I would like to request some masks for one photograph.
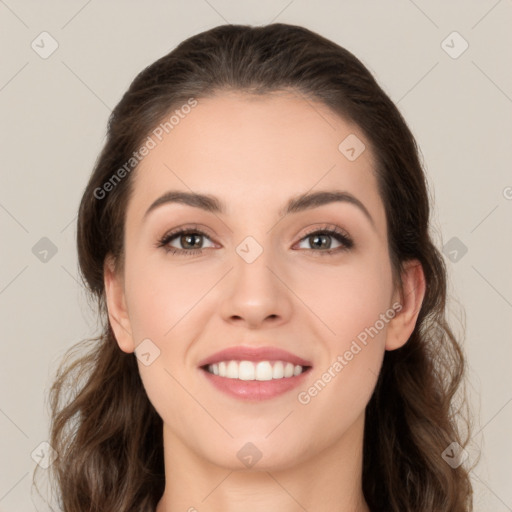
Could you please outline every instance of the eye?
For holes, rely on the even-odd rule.
[[[309,244],[311,248],[306,248],[314,253],[318,253],[320,255],[330,255],[351,249],[354,245],[353,241],[347,233],[336,225],[330,229],[326,228],[315,229],[309,232],[306,236],[302,238],[300,243],[304,243]],[[333,238],[341,245],[332,249],[332,241]]]
[[[181,228],[166,234],[157,242],[157,247],[165,249],[167,253],[188,255],[201,254],[203,250],[202,244],[205,239],[211,240],[205,232],[197,228]],[[176,247],[170,244],[173,242],[182,246],[180,247]],[[213,242],[211,247],[214,247]]]
[[[313,254],[317,254],[322,256],[336,254],[340,252],[349,250],[354,246],[354,242],[346,232],[337,226],[328,226],[321,228],[316,228],[312,230],[304,236],[298,244],[305,243],[311,246],[305,248]],[[210,248],[215,246],[208,235],[203,231],[196,227],[187,227],[177,229],[165,234],[156,244],[157,248],[162,248],[168,253],[180,255],[197,255],[202,254],[204,248],[203,245],[205,238],[211,242]],[[332,239],[335,239],[339,246],[332,249]],[[173,243],[182,246],[177,248]]]

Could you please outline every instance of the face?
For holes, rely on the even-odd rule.
[[[246,455],[260,454],[259,468],[285,468],[311,459],[328,448],[350,446],[362,433],[364,411],[374,389],[385,349],[394,349],[406,341],[415,322],[405,321],[392,281],[384,205],[378,193],[370,144],[358,127],[348,123],[322,105],[288,92],[257,97],[234,92],[198,100],[198,105],[157,142],[132,176],[134,188],[126,212],[124,268],[116,274],[106,265],[106,288],[110,318],[121,350],[136,353],[141,377],[149,398],[163,420],[168,441],[212,464],[240,470]],[[198,203],[157,200],[170,191],[214,196],[220,208],[202,209]],[[291,200],[324,191],[341,193],[341,200],[302,201],[286,212]],[[277,360],[290,370],[289,362],[297,375],[283,377]],[[213,358],[220,350],[249,348]],[[210,372],[228,372],[227,376],[213,375],[201,365],[211,362]],[[264,347],[268,352],[249,351]]]

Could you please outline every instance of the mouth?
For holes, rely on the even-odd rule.
[[[300,375],[312,367],[310,366],[294,365],[293,363],[279,360],[275,361],[271,361],[267,360],[256,362],[245,360],[240,361],[236,360],[230,360],[202,366],[201,368],[209,373],[223,378],[232,379],[237,379],[245,381],[265,381],[276,380],[284,378],[289,378]]]
[[[218,390],[238,399],[258,401],[273,398],[287,392],[300,385],[312,369],[312,364],[308,361],[286,351],[272,347],[265,347],[257,348],[246,346],[239,346],[226,349],[211,356],[200,363],[199,368],[208,381]]]

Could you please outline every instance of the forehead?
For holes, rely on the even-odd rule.
[[[227,205],[228,213],[235,215],[237,210],[254,208],[258,211],[274,207],[277,212],[291,196],[319,189],[344,190],[358,197],[367,207],[377,222],[383,213],[374,172],[374,159],[369,143],[358,126],[343,119],[324,105],[293,92],[285,91],[258,96],[237,92],[224,92],[208,98],[199,98],[197,105],[186,114],[174,118],[174,123],[150,135],[156,143],[139,165],[134,176],[134,191],[128,215],[141,218],[151,202],[168,190],[179,190],[216,195]],[[365,149],[355,160],[347,158],[346,148],[355,143],[365,145]],[[354,148],[359,152],[363,146]]]

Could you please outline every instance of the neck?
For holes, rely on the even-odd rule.
[[[364,417],[362,415],[343,437],[321,452],[305,459],[300,463],[286,467],[259,469],[257,465],[250,469],[222,467],[210,462],[185,445],[164,424],[164,449],[166,485],[164,494],[155,512],[233,512],[243,510],[247,512],[267,512],[273,510],[284,512],[296,512],[301,509],[310,512],[370,512],[362,492],[362,454]]]

